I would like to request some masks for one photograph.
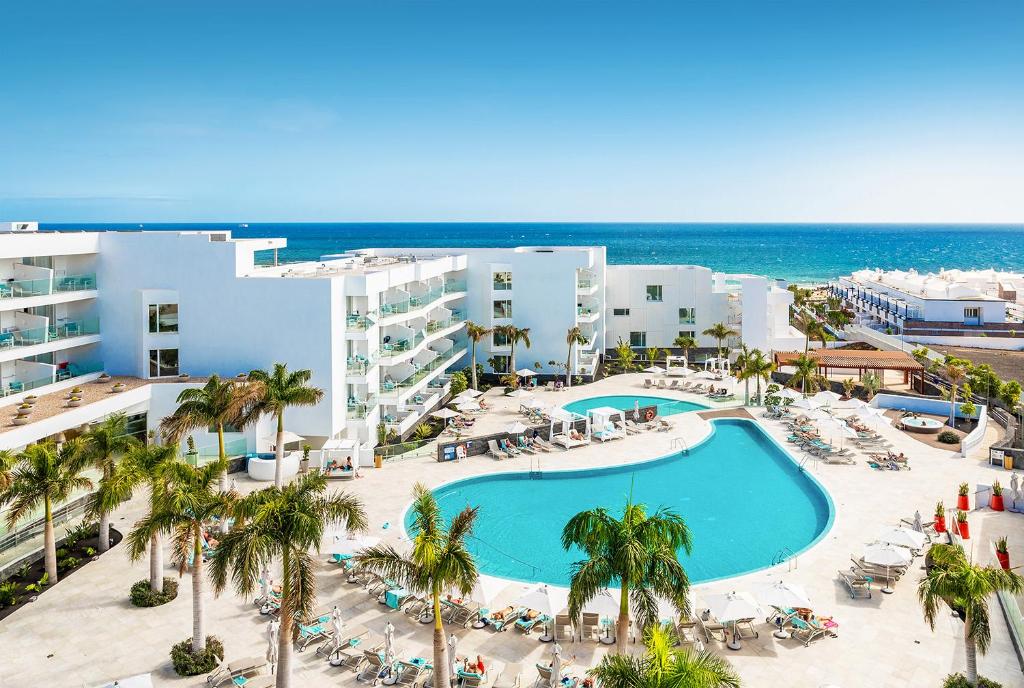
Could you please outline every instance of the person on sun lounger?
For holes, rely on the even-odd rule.
[[[570,439],[577,441],[582,441],[583,437],[577,430],[574,429],[570,431]]]
[[[496,612],[492,613],[491,618],[495,620],[505,620],[508,616],[512,614],[516,611],[514,607],[510,606]]]

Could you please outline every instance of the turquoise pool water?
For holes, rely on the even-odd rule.
[[[812,544],[830,527],[833,511],[831,501],[821,487],[751,421],[723,419],[713,422],[714,432],[707,440],[686,453],[625,466],[585,470],[505,473],[479,476],[443,485],[434,492],[447,519],[469,505],[480,507],[478,521],[470,546],[483,573],[529,582],[538,581],[568,586],[571,564],[582,557],[579,551],[565,552],[560,543],[561,528],[573,514],[602,505],[619,514],[632,488],[634,500],[654,510],[663,506],[682,514],[693,533],[693,555],[680,554],[693,583],[741,574],[770,565],[784,548],[797,553]],[[548,455],[545,465],[557,464],[557,455]]]
[[[656,406],[659,415],[666,416],[697,410],[705,410],[709,407],[700,404],[661,397],[642,395],[610,395],[587,398],[565,404],[562,408],[585,416],[588,410],[605,406],[625,411],[634,410],[638,401],[640,407],[649,406]]]

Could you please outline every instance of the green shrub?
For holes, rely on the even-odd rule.
[[[148,579],[138,581],[137,583],[133,584],[130,590],[130,600],[135,607],[156,607],[175,599],[178,591],[178,584],[177,580],[170,578],[163,578],[163,593],[153,592],[150,587],[150,583]]]
[[[966,677],[960,673],[955,673],[947,676],[942,684],[942,688],[972,688]],[[1002,684],[979,676],[977,684],[979,688],[1002,688]]]
[[[205,652],[199,653],[193,653],[191,639],[186,639],[174,645],[171,650],[172,663],[177,674],[181,676],[192,676],[209,673],[218,666],[224,655],[223,645],[219,639],[214,636],[207,636]]]
[[[945,444],[958,444],[960,441],[960,436],[955,432],[950,430],[946,430],[939,433],[937,437],[938,441]]]
[[[94,548],[90,547],[86,547],[84,550],[84,554],[89,557],[93,557],[97,554],[97,550]]]
[[[42,577],[35,583],[30,584],[25,587],[26,592],[41,592],[43,588],[49,585],[48,573],[43,573]]]
[[[57,549],[55,553],[58,560],[63,559],[69,556],[70,552],[67,547],[62,547]]]
[[[452,397],[457,396],[466,390],[468,386],[467,378],[461,371],[453,372],[450,377],[450,393]]]
[[[79,565],[80,561],[77,557],[68,556],[58,561],[58,570],[62,572],[68,571],[75,568]]]
[[[0,609],[17,604],[18,600],[18,588],[17,584],[9,580],[8,582],[0,583]]]

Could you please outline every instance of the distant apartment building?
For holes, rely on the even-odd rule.
[[[991,270],[977,271],[946,270],[925,274],[912,271],[865,269],[829,283],[829,295],[839,299],[854,312],[856,323],[890,331],[914,342],[1013,349],[1024,349],[1024,326],[1021,322],[1024,275]]]

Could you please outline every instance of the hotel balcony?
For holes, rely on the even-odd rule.
[[[404,436],[408,432],[420,422],[422,415],[412,410],[397,411],[392,409],[382,413],[381,419],[389,432],[393,432],[400,437]]]
[[[52,269],[17,264],[15,268],[15,277],[0,282],[0,310],[21,309],[97,297],[96,274],[56,275]],[[38,273],[38,277],[20,279],[18,274],[27,272]]]
[[[599,286],[595,275],[590,270],[581,270],[577,272],[576,291],[577,295],[586,296],[591,296],[596,294]]]
[[[381,382],[379,398],[400,401],[406,399],[421,390],[429,387],[432,380],[441,376],[448,366],[466,354],[468,348],[465,343],[457,344],[451,340],[441,340],[433,345],[437,348],[431,351],[438,355],[427,363],[402,363],[392,367]],[[441,343],[447,341],[447,345]]]
[[[346,417],[349,419],[363,419],[367,417],[374,408],[379,404],[376,395],[369,394],[364,398],[351,397],[347,403],[347,413]]]
[[[15,312],[13,320],[13,324],[0,332],[0,362],[32,357],[57,351],[97,343],[100,339],[98,318],[62,321],[50,326],[48,318],[20,312]]]
[[[464,297],[466,293],[466,282],[452,280],[430,288],[415,295],[403,289],[393,289],[386,293],[385,300],[376,312],[367,313],[365,317],[375,321],[380,326],[403,322],[407,320],[426,316],[432,307]]]
[[[19,397],[10,403],[14,403],[22,397],[17,396],[31,392],[37,395],[50,393],[48,387],[57,383],[98,374],[104,369],[102,363],[90,362],[71,362],[56,364],[51,364],[20,360],[4,362],[2,369],[3,384],[0,390],[0,398]]]
[[[412,358],[431,343],[452,335],[459,331],[465,321],[465,316],[461,311],[455,310],[440,309],[439,317],[426,319],[421,328],[415,330],[403,325],[391,325],[389,330],[383,333],[380,345],[380,360],[392,365]]]
[[[589,323],[593,323],[597,321],[600,315],[600,308],[596,303],[592,305],[582,304],[577,306],[577,313],[576,322],[580,324]]]

